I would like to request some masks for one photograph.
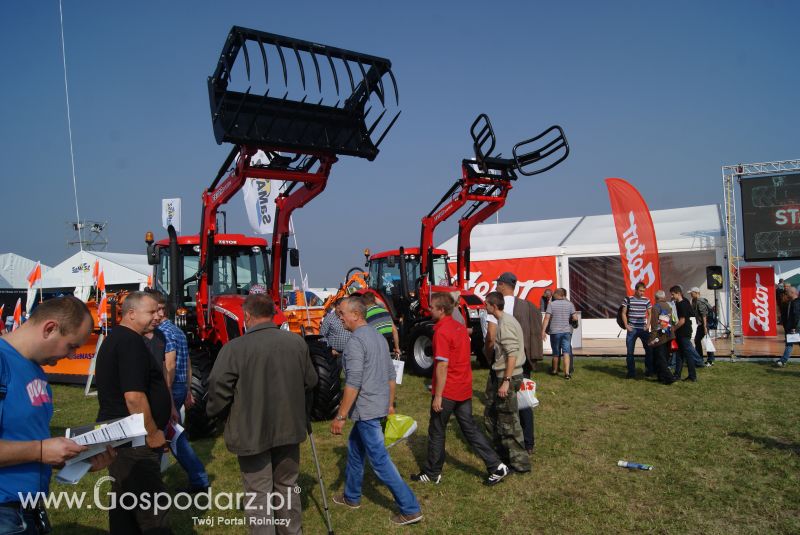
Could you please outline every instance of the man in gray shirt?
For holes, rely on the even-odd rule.
[[[352,333],[343,353],[343,365],[345,372],[345,385],[343,397],[337,415],[331,424],[331,432],[335,435],[341,435],[348,415],[355,423],[349,437],[344,493],[332,497],[335,503],[356,509],[360,506],[365,457],[369,459],[371,465],[378,479],[390,488],[400,512],[392,517],[392,522],[401,525],[416,523],[422,519],[421,509],[415,496],[407,484],[402,480],[385,447],[381,419],[394,412],[393,403],[395,384],[395,372],[385,339],[373,328],[368,325],[365,319],[366,307],[360,297],[351,296],[342,301],[340,311],[342,321],[346,329]]]
[[[547,336],[545,328],[549,327],[550,338],[553,355],[551,370],[551,375],[558,375],[558,363],[563,356],[564,362],[564,379],[570,379],[574,366],[571,361],[572,351],[571,345],[572,327],[570,323],[576,314],[575,306],[566,299],[566,290],[558,287],[553,294],[553,298],[546,310],[542,335],[543,340]]]

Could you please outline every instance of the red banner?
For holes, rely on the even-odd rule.
[[[514,273],[518,280],[515,292],[516,296],[532,302],[538,307],[543,293],[546,288],[553,290],[557,287],[557,270],[555,257],[533,257],[529,258],[515,258],[511,259],[470,261],[470,275],[469,288],[477,295],[484,299],[489,292],[495,290],[497,277],[505,272]],[[455,273],[455,263],[451,263],[450,268],[451,273]]]
[[[774,268],[769,266],[740,267],[741,310],[742,314],[742,327],[743,335],[749,337],[765,337],[777,335],[777,309],[776,296],[774,288]]]
[[[631,296],[637,283],[642,282],[646,285],[646,295],[655,303],[655,293],[661,286],[659,259],[655,231],[647,204],[636,189],[624,180],[617,178],[609,178],[605,181],[608,189],[619,246],[623,273],[626,286],[626,294]]]

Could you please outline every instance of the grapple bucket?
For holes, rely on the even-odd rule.
[[[470,131],[473,142],[473,147],[478,167],[485,173],[492,171],[519,171],[522,175],[531,176],[547,171],[551,169],[566,159],[569,153],[569,146],[562,128],[557,125],[551,126],[536,136],[518,143],[512,149],[513,158],[509,159],[491,155],[496,145],[496,138],[491,122],[486,114],[480,114],[472,124]]]
[[[399,116],[399,96],[390,60],[307,41],[235,26],[228,35],[215,71],[208,81],[211,114],[215,137],[218,143],[265,146],[279,152],[326,153],[356,156],[372,160],[377,156],[380,143]]]

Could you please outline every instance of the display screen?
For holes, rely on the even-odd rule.
[[[742,226],[744,242],[744,258],[748,261],[791,259],[800,258],[800,173],[741,179]]]

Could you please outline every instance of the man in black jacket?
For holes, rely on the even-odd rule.
[[[783,356],[775,363],[779,367],[783,367],[788,363],[791,356],[794,344],[799,342],[794,340],[800,330],[800,299],[798,299],[798,291],[795,287],[790,287],[784,291],[789,300],[786,312],[782,318],[786,337],[786,344]]]

